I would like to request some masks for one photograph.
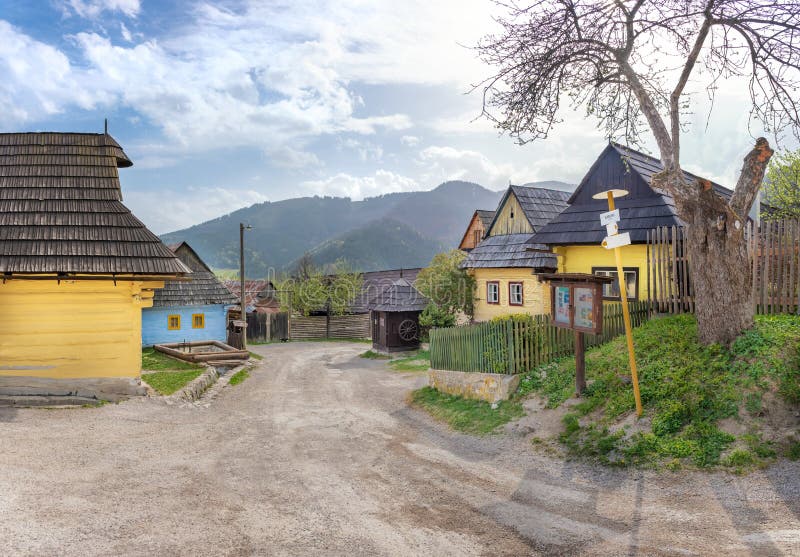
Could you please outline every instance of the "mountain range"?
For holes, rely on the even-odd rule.
[[[461,181],[448,181],[429,191],[394,193],[354,201],[348,198],[326,197],[307,197],[255,204],[209,221],[160,236],[166,244],[187,241],[211,267],[217,269],[234,269],[239,267],[239,222],[253,227],[245,233],[245,265],[247,278],[262,278],[272,269],[276,272],[291,271],[297,260],[308,251],[316,264],[322,267],[343,259],[355,270],[365,271],[426,266],[436,253],[457,247],[475,209],[494,209],[504,192],[492,191],[474,183]],[[529,183],[527,185],[572,191],[576,186],[556,181]]]

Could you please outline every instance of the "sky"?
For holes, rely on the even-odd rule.
[[[509,184],[543,180],[579,181],[608,141],[583,112],[564,109],[562,122],[547,140],[521,146],[480,117],[482,96],[471,87],[492,74],[471,48],[496,25],[491,18],[500,8],[485,0],[195,1],[116,0],[0,0],[0,130],[102,132],[104,120],[135,165],[120,171],[125,204],[157,234],[180,229],[255,203],[311,195],[346,196],[356,199],[392,192],[428,190],[449,179],[469,180],[498,191]],[[685,169],[732,187],[752,139],[747,126],[747,99],[743,87],[720,87],[710,119],[701,104],[682,143],[682,163]]]

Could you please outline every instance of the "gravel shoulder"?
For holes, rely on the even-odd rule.
[[[384,362],[357,358],[366,345],[342,343],[298,343],[252,347],[265,358],[244,383],[221,390],[210,404],[171,406],[143,399],[95,408],[48,410],[0,408],[0,546],[3,555],[164,555],[575,555],[782,555],[800,554],[800,463],[785,463],[741,477],[723,473],[654,473],[598,468],[535,454],[525,436],[508,434],[479,438],[454,433],[405,403],[407,392],[425,383],[425,374],[389,371]]]

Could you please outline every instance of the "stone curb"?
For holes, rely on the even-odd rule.
[[[164,398],[168,402],[193,402],[199,399],[205,391],[219,379],[219,374],[214,366],[207,366],[206,370],[199,376],[193,380],[179,391]]]

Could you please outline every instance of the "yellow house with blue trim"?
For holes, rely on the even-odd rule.
[[[619,232],[630,232],[632,244],[621,248],[628,300],[646,300],[650,298],[648,269],[647,232],[659,226],[681,226],[682,222],[676,215],[675,205],[671,196],[650,186],[653,175],[664,169],[658,159],[612,141],[601,153],[568,201],[569,206],[537,231],[529,241],[530,247],[549,246],[557,256],[557,271],[565,273],[592,273],[617,277],[616,263],[613,250],[607,250],[600,245],[606,234],[606,228],[600,224],[600,214],[609,210],[605,199],[594,199],[593,195],[612,189],[622,189],[630,192],[626,196],[616,199],[615,203],[620,212]],[[693,183],[699,180],[709,184],[724,198],[729,198],[733,192],[728,188],[685,172],[686,182]],[[620,301],[618,281],[604,286],[604,300]]]
[[[180,278],[190,270],[123,205],[118,169],[133,165],[118,143],[108,134],[70,133],[0,133],[0,346],[0,399],[7,403],[25,404],[84,401],[94,399],[112,400],[143,392],[140,381],[142,308],[151,307],[155,289],[163,288],[165,280]]]
[[[548,312],[550,301],[546,290],[534,274],[541,272],[553,272],[557,266],[557,259],[546,245],[529,243],[538,230],[567,207],[568,192],[544,188],[521,186],[510,186],[501,199],[486,232],[485,238],[470,251],[462,265],[476,279],[476,290],[474,298],[474,321],[486,321],[499,316],[522,313],[539,314]]]

